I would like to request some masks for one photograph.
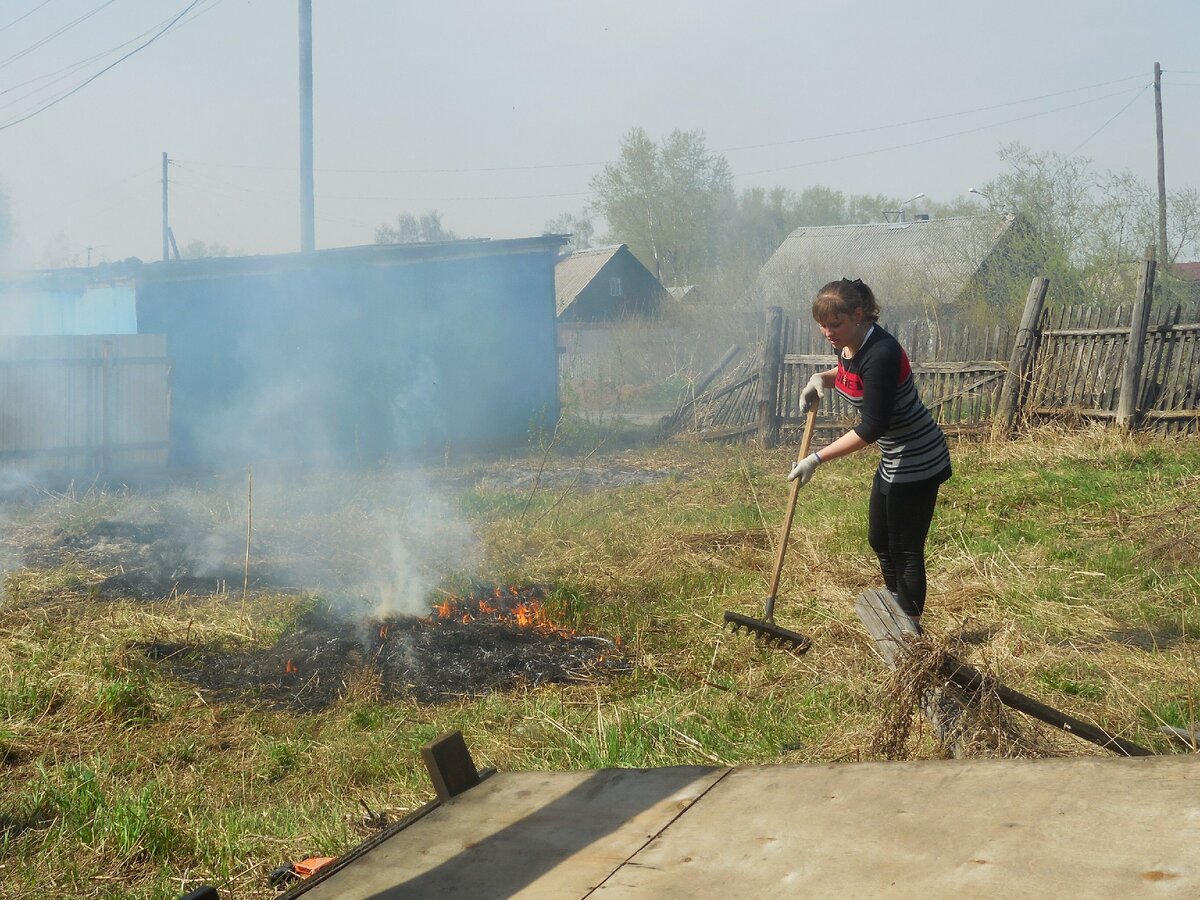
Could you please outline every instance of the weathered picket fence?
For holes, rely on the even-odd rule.
[[[1045,308],[1049,284],[1044,277],[1032,281],[1020,325],[1014,333],[1000,328],[930,327],[929,323],[884,324],[907,349],[922,398],[948,433],[1005,436],[1024,423],[1051,420],[1101,419],[1125,426],[1173,434],[1197,432],[1200,414],[1200,306],[1153,309],[1155,261],[1149,252],[1141,265],[1133,304],[1118,308],[1082,307]],[[812,373],[834,366],[837,359],[822,347],[818,330],[775,307],[768,309],[760,350],[718,377],[706,375],[705,388],[681,404],[672,419],[677,426],[710,440],[756,440],[769,447],[787,439],[801,426],[800,394]],[[854,420],[849,404],[830,392],[817,421],[822,437],[838,433]]]

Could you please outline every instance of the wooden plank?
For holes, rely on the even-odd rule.
[[[890,762],[737,768],[589,896],[594,900],[708,900],[730,898],[1003,898],[1081,897],[1120,900],[1131,897],[1200,897],[1200,871],[1195,862],[1200,836],[1200,805],[1195,758],[1182,755],[1141,760],[1085,759]]]
[[[909,616],[901,610],[889,591],[885,589],[872,589],[862,592],[855,602],[855,610],[874,642],[876,650],[890,669],[897,670],[908,653],[908,641],[919,636],[918,628]],[[958,758],[966,755],[966,749],[959,740],[960,732],[959,719],[964,711],[956,691],[934,688],[925,692],[920,701],[921,712],[930,723],[941,743],[950,749],[953,756]]]
[[[440,900],[469,897],[583,898],[686,811],[731,770],[727,768],[684,766],[658,769],[607,769],[598,771],[499,773],[468,792],[431,810],[416,825],[394,834],[356,861],[304,893],[305,900],[359,900],[387,896]]]
[[[783,309],[777,306],[768,308],[766,312],[765,337],[758,383],[757,412],[759,440],[764,448],[773,448],[778,444],[779,426],[778,406],[779,394],[779,383],[782,354]]]
[[[1140,267],[1130,330],[1129,349],[1121,384],[1116,420],[1118,425],[1128,428],[1135,426],[1139,412],[1139,391],[1152,298],[1156,264],[1152,247],[1146,251],[1146,255]]]
[[[1004,439],[1010,435],[1025,384],[1031,369],[1038,341],[1037,327],[1045,301],[1049,283],[1047,278],[1035,278],[1031,283],[1018,334],[1009,363],[1009,370],[1003,386],[993,432],[994,439]]]
[[[479,784],[480,777],[466,745],[461,731],[451,731],[422,746],[420,752],[439,800],[446,801]]]

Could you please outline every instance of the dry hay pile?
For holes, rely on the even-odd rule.
[[[946,646],[926,635],[907,639],[908,651],[880,688],[881,719],[871,740],[870,754],[888,760],[912,759],[920,755],[914,752],[913,726],[919,713],[930,719],[949,723],[945,731],[937,736],[942,754],[959,758],[1040,758],[1068,755],[1055,741],[1050,740],[1041,727],[1007,709],[992,690],[985,689],[970,695],[950,682],[944,673],[956,661]]]

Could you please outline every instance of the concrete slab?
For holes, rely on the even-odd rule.
[[[384,841],[304,893],[304,898],[622,898],[897,897],[1200,897],[1200,755],[1129,759],[1007,760],[639,770],[498,774]]]

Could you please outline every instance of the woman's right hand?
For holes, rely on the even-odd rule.
[[[819,407],[825,388],[824,377],[823,373],[819,372],[812,376],[801,393],[801,412],[806,413],[812,409]]]

